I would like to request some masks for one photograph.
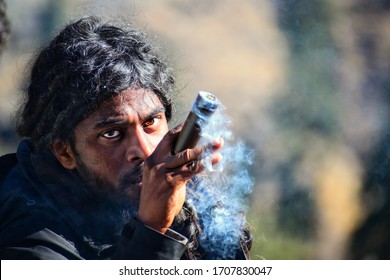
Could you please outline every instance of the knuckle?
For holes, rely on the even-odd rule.
[[[158,174],[162,174],[164,173],[163,166],[160,164],[156,165],[154,165],[151,169],[152,174],[156,176],[158,176]]]
[[[183,153],[183,157],[186,162],[191,160],[192,156],[192,151],[190,149],[186,149]]]
[[[177,134],[181,131],[182,127],[182,124],[181,124],[179,125],[178,125],[174,128],[168,131],[168,134],[167,132],[166,137],[170,137],[168,138],[175,137],[173,136]]]
[[[173,178],[170,174],[166,174],[165,179],[166,182],[170,185],[174,183],[174,179]]]
[[[180,160],[185,163],[186,162],[190,161],[192,158],[193,154],[192,150],[188,149],[185,150],[181,152],[181,153],[177,155]]]

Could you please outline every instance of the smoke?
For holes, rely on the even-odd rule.
[[[243,141],[234,141],[234,136],[230,128],[231,123],[230,119],[225,112],[225,108],[221,105],[210,119],[206,127],[202,129],[202,139],[200,144],[212,141],[219,138],[223,138],[225,142],[224,146],[220,151],[223,157],[222,161],[217,166],[213,166],[207,156],[202,160],[207,169],[193,181],[193,185],[189,187],[188,199],[194,206],[199,216],[201,222],[202,232],[200,239],[200,243],[202,247],[211,253],[211,257],[217,259],[234,259],[237,252],[241,247],[240,240],[243,235],[243,231],[246,226],[246,212],[248,203],[247,199],[253,188],[254,182],[249,173],[248,168],[253,162],[253,151],[247,147]]]

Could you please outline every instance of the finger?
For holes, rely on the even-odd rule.
[[[223,147],[223,140],[221,139],[217,139],[219,140],[214,140],[214,141],[205,145],[191,149],[187,149],[177,154],[172,156],[170,160],[167,163],[166,167],[170,169],[174,169],[186,164],[192,161],[200,159],[205,156],[207,156],[211,155],[216,151]]]
[[[175,142],[179,135],[182,129],[183,125],[183,123],[181,123],[174,128],[167,132],[167,133],[163,138],[160,143],[161,149],[163,149],[165,151],[170,151],[174,142]]]
[[[184,166],[185,171],[195,173],[199,173],[204,170],[206,165],[205,161],[207,160],[207,161],[211,162],[212,165],[217,164],[222,160],[222,155],[219,153],[215,153],[211,155],[206,159],[202,159],[191,161]]]
[[[208,153],[210,154],[220,149],[224,146],[224,142],[223,138],[218,138],[220,139],[216,139],[210,143],[205,146],[205,151],[206,155]]]
[[[175,169],[172,169],[169,175],[170,175],[172,181],[176,181],[184,182],[188,180],[197,174],[203,171],[204,167],[202,163],[202,160],[193,160]]]
[[[197,159],[199,160],[193,160],[175,169],[171,170],[170,175],[174,180],[182,181],[186,181],[190,179],[197,174],[201,173],[206,168],[206,164],[205,160],[201,159]],[[215,153],[208,159],[213,165],[220,162],[223,156],[219,153]]]
[[[171,154],[171,149],[174,143],[182,130],[183,124],[179,124],[174,128],[167,132],[167,133],[162,139],[154,151],[150,156],[153,160],[153,162],[161,162],[166,156]]]
[[[221,162],[222,158],[222,155],[219,153],[215,153],[211,156],[210,160],[212,164],[212,165],[219,164],[217,163]]]
[[[195,161],[192,161],[186,164],[185,167],[189,172],[194,172],[201,169],[200,166],[201,165],[199,161],[197,160],[193,160]]]

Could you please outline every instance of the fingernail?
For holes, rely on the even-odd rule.
[[[223,141],[222,138],[217,138],[219,139],[215,139],[212,141],[212,145],[215,146],[219,146],[222,142]]]

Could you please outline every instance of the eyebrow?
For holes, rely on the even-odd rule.
[[[128,125],[129,123],[130,122],[126,119],[118,118],[114,116],[111,116],[99,121],[95,124],[94,129],[99,129],[115,125]],[[157,115],[166,111],[164,107],[157,107],[147,115],[143,118],[147,120]]]

